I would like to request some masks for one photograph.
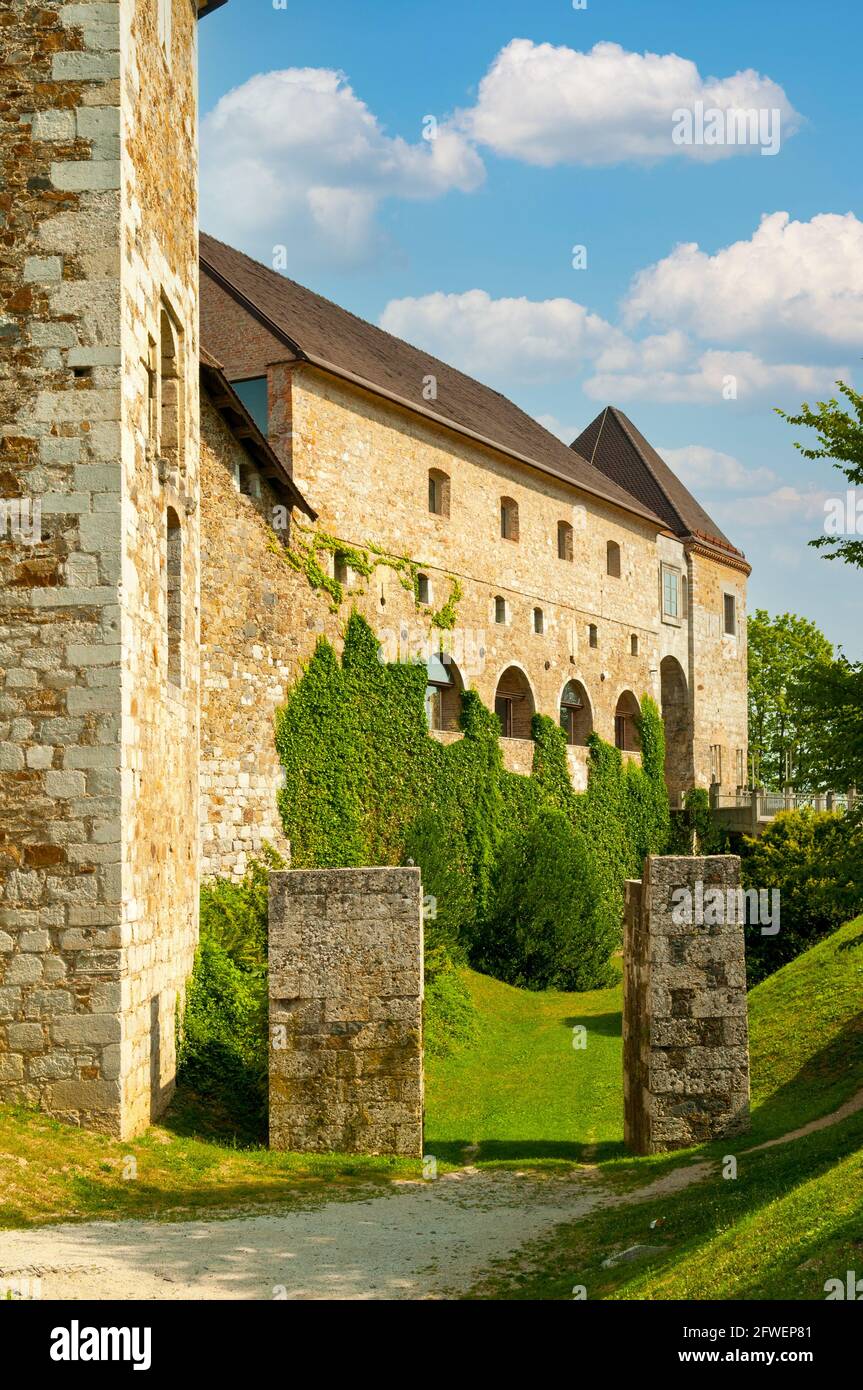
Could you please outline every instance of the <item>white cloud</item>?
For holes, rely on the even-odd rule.
[[[701,160],[714,160],[756,148],[751,144],[677,144],[672,137],[676,111],[694,111],[700,102],[704,110],[779,112],[782,139],[798,130],[801,121],[779,84],[749,68],[724,78],[702,77],[694,63],[675,54],[634,53],[612,42],[597,43],[589,52],[516,38],[500,51],[480,84],[475,108],[458,113],[458,123],[472,139],[502,155],[545,167],[560,164],[607,165],[629,160],[647,162],[680,155]]]
[[[692,444],[676,448],[658,448],[658,452],[680,479],[689,487],[695,490],[727,490],[750,491],[766,487],[777,481],[777,476],[771,469],[762,467],[749,467],[730,454],[703,445]]]
[[[639,361],[633,370],[600,371],[584,383],[584,392],[593,399],[617,401],[647,400],[665,403],[690,403],[719,404],[725,401],[773,404],[785,401],[796,404],[802,396],[830,391],[838,377],[849,375],[844,367],[827,368],[795,363],[770,363],[750,351],[699,350],[693,347],[688,366],[681,363],[669,368],[653,367],[648,360]]]
[[[412,143],[386,135],[368,107],[357,97],[343,73],[325,69],[295,68],[258,75],[224,95],[202,123],[201,221],[208,231],[227,240],[287,246],[289,269],[326,260],[348,264],[362,262],[381,249],[382,237],[375,218],[383,198],[431,199],[452,190],[473,191],[484,179],[484,165],[463,134],[443,123],[435,139]]]
[[[583,383],[584,394],[601,402],[643,400],[719,404],[726,400],[797,404],[802,396],[831,391],[837,377],[849,375],[844,368],[768,362],[753,352],[703,348],[678,329],[636,340],[577,302],[563,297],[536,302],[523,298],[492,298],[486,291],[475,289],[459,294],[437,293],[390,301],[380,318],[381,327],[479,378],[522,382],[570,380],[586,370],[592,373]]]
[[[535,419],[545,428],[569,446],[580,435],[584,427],[584,420],[579,424],[563,424],[559,418],[551,414],[538,414]]]
[[[548,380],[567,378],[606,352],[622,357],[627,345],[623,334],[583,306],[565,297],[535,302],[523,297],[494,299],[484,290],[475,289],[459,294],[436,293],[390,301],[379,320],[382,327],[474,375],[484,377],[495,375]]]
[[[710,505],[722,524],[730,523],[743,528],[760,529],[772,527],[786,527],[804,523],[811,529],[812,521],[824,519],[824,505],[830,494],[814,489],[803,491],[792,485],[783,485],[765,494],[740,498],[724,502],[715,502]]]
[[[737,242],[710,256],[693,243],[678,245],[669,256],[636,274],[624,305],[625,322],[631,326],[646,319],[695,332],[700,337],[722,343],[745,341],[753,345],[800,343],[815,348],[858,348],[863,336],[863,223],[853,214],[818,214],[808,222],[792,221],[786,211],[765,215],[751,239]]]

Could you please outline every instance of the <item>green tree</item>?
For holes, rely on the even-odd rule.
[[[819,725],[811,719],[801,675],[814,667],[822,668],[833,661],[833,647],[815,624],[807,619],[788,613],[773,617],[764,609],[758,609],[748,620],[749,680],[749,736],[752,777],[756,785],[778,787],[789,779],[797,786],[807,787],[819,760]]]
[[[837,385],[841,393],[851,405],[852,411],[843,410],[837,398],[818,403],[815,411],[805,402],[797,415],[789,415],[780,410],[776,411],[789,424],[815,430],[817,434],[817,447],[810,447],[796,440],[795,447],[807,458],[813,460],[828,459],[853,488],[863,485],[863,396],[841,380]],[[829,515],[825,527],[825,533],[809,542],[811,546],[825,550],[827,559],[839,559],[857,566],[863,566],[863,540],[854,533],[843,534],[844,527],[835,519],[832,527]]]

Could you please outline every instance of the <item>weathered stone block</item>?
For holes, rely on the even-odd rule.
[[[740,863],[733,855],[701,858],[648,856],[643,880],[627,884],[624,941],[624,1084],[625,1136],[628,1146],[637,1153],[651,1153],[698,1144],[748,1128],[749,1078],[743,929],[730,912],[720,920],[709,919],[702,910],[705,888],[735,889],[739,885]]]
[[[270,880],[270,1141],[272,1148],[422,1155],[422,990],[423,968],[421,883],[418,868],[325,870],[273,873]]]

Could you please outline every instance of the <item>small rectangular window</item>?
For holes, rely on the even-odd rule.
[[[718,745],[710,746],[710,768],[711,782],[714,784],[721,784],[722,780],[722,747]]]
[[[726,635],[736,635],[737,628],[736,619],[736,599],[734,594],[726,593],[724,596],[724,631]]]
[[[679,623],[681,614],[681,572],[675,568],[664,564],[661,567],[662,607],[662,617],[664,621]]]
[[[592,648],[598,648],[598,630],[596,625],[592,624],[588,628],[589,642],[589,646]]]
[[[428,575],[420,574],[417,580],[417,591],[418,601],[425,606],[431,603],[431,587]]]
[[[503,597],[499,596],[495,598],[495,624],[505,624],[506,620],[506,603]]]
[[[538,607],[534,609],[534,632],[537,634],[542,634],[544,630],[544,621],[543,610]]]

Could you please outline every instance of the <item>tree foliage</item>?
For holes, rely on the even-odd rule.
[[[765,609],[759,609],[748,619],[749,687],[749,737],[751,772],[754,785],[777,788],[788,780],[802,788],[809,786],[810,769],[818,759],[818,726],[810,719],[806,695],[800,684],[801,675],[814,666],[820,667],[833,660],[833,646],[813,622],[789,612],[772,618]]]

